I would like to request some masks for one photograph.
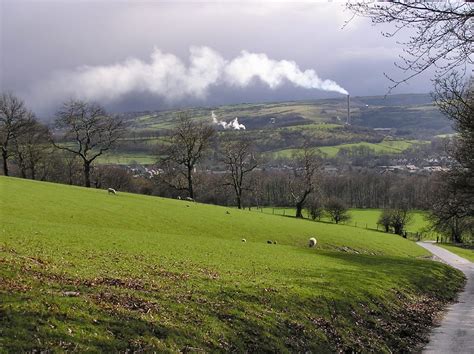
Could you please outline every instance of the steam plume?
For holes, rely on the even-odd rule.
[[[213,124],[219,125],[225,129],[243,130],[247,129],[246,128],[244,124],[240,124],[237,117],[230,122],[220,121],[218,120],[216,115],[215,114],[213,110],[211,113]]]
[[[208,47],[190,47],[189,66],[173,54],[165,53],[155,48],[151,55],[151,60],[147,62],[134,58],[127,59],[123,62],[104,66],[82,66],[73,71],[57,73],[49,80],[38,85],[33,92],[33,98],[38,95],[44,101],[44,92],[48,92],[54,99],[71,97],[101,101],[112,101],[117,100],[129,93],[146,92],[163,98],[168,101],[177,101],[188,97],[204,99],[211,87],[220,85],[246,87],[252,84],[255,80],[259,80],[265,84],[271,89],[275,89],[285,82],[289,82],[298,87],[337,92],[344,94],[349,93],[334,81],[321,79],[312,68],[302,71],[294,61],[269,59],[266,54],[249,53],[243,50],[240,55],[231,60],[224,59],[219,53]]]

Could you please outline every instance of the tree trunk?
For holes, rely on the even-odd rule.
[[[192,167],[188,167],[187,175],[188,183],[188,188],[189,196],[190,198],[194,199],[193,181],[192,176]]]
[[[237,203],[238,209],[242,209],[242,205],[241,198],[238,194],[237,197]]]
[[[461,233],[458,226],[458,220],[456,217],[454,220],[454,225],[452,229],[452,242],[455,243],[462,243],[462,240]]]
[[[25,178],[27,178],[26,174],[26,170],[25,169],[20,162],[20,172],[21,178],[27,179]]]
[[[9,174],[8,168],[8,164],[7,159],[8,159],[7,150],[3,147],[2,146],[2,150],[3,168],[4,176],[8,176]]]
[[[90,188],[91,184],[90,179],[90,162],[86,161],[84,161],[84,181],[85,187]]]
[[[296,206],[296,218],[303,218],[302,212],[303,204],[301,203],[297,203]]]
[[[33,164],[31,164],[30,168],[31,172],[31,176],[32,180],[35,180],[36,178],[36,166]]]
[[[462,243],[462,239],[460,234],[458,233],[457,232],[454,236],[454,243]]]
[[[396,225],[395,227],[394,225],[394,233],[398,235],[402,236],[402,234],[403,228],[400,226]]]
[[[73,184],[73,170],[72,166],[68,164],[68,184],[71,185]]]
[[[27,178],[25,162],[24,163],[24,159],[21,153],[19,151],[18,153],[18,163],[20,171],[21,178],[27,179],[25,178]]]

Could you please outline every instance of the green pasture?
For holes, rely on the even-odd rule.
[[[97,164],[108,164],[129,165],[135,163],[146,165],[147,164],[153,164],[157,162],[157,157],[151,154],[141,153],[132,153],[116,152],[108,153],[101,156],[97,158]]]
[[[378,229],[383,230],[376,225],[382,211],[381,209],[361,209],[353,208],[348,210],[351,217],[351,219],[343,225],[376,230]],[[412,218],[410,222],[407,226],[407,231],[413,233],[420,233],[424,234],[426,239],[436,239],[429,230],[429,223],[426,217],[426,212],[422,211],[412,211]],[[296,212],[296,208],[284,207],[278,207],[274,208],[270,207],[264,207],[253,210],[257,212],[262,212],[267,214],[280,215],[294,217]],[[303,217],[310,220],[310,216],[307,211],[307,210],[303,210]],[[330,220],[327,216],[323,216],[319,221],[326,222],[330,222]]]
[[[332,146],[325,146],[319,147],[316,149],[328,157],[332,158],[336,157],[339,151],[344,148],[366,147],[370,149],[377,154],[397,154],[402,152],[410,148],[416,144],[421,144],[426,142],[415,140],[385,140],[379,143],[375,143],[361,142],[357,143],[343,144]],[[299,152],[299,149],[282,149],[271,153],[273,157],[278,158],[291,158],[295,152]]]
[[[76,351],[87,352],[145,351],[150,352],[205,351],[210,352],[245,351],[260,352],[413,351],[425,340],[433,319],[430,314],[454,298],[463,281],[462,274],[446,265],[428,260],[429,253],[412,242],[397,236],[349,226],[342,226],[168,199],[123,193],[108,196],[107,191],[4,177],[0,177],[0,352]],[[314,250],[307,247],[308,237],[317,237],[318,245]]]

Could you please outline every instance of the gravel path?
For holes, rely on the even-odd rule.
[[[435,328],[430,336],[430,340],[423,350],[423,353],[465,353],[474,354],[474,263],[462,258],[447,250],[437,246],[433,243],[425,242],[418,242],[418,244],[426,249],[442,261],[462,271],[467,276],[467,282],[464,290],[459,296],[457,303],[450,306],[439,327]]]

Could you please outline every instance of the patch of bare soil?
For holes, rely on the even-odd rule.
[[[125,309],[130,311],[134,311],[142,313],[148,313],[151,311],[156,311],[159,307],[156,303],[146,300],[127,294],[119,294],[108,292],[99,292],[99,293],[90,295],[90,298],[97,304],[112,310]]]

